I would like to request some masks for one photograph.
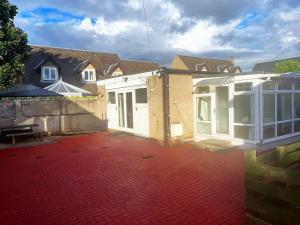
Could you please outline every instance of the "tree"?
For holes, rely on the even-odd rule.
[[[300,72],[300,62],[296,60],[291,60],[291,59],[289,60],[284,60],[279,62],[275,64],[275,72],[278,73],[296,72]]]
[[[27,34],[19,28],[15,27],[13,20],[17,13],[17,6],[12,4],[7,0],[0,0],[0,90],[14,85],[17,81],[24,73],[25,66],[23,61],[28,57],[30,50],[30,46],[27,45]]]

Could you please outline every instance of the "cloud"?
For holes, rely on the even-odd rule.
[[[75,0],[71,1],[59,0],[12,0],[19,8],[19,13],[15,20],[16,25],[28,32],[30,43],[35,44],[99,51],[117,52],[123,58],[157,61],[163,65],[168,65],[175,54],[183,54],[219,58],[227,58],[235,55],[236,62],[246,70],[250,69],[256,61],[300,55],[300,23],[300,0],[243,0],[191,0],[187,1],[175,0],[150,0],[144,1],[147,14],[152,52],[152,58],[150,58],[147,40],[143,10],[141,0]]]

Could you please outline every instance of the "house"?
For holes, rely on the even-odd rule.
[[[286,60],[295,60],[300,62],[300,57],[293,57],[291,58],[279,59],[277,60],[261,62],[255,64],[252,71],[258,73],[256,72],[267,73],[275,73],[275,64]]]
[[[264,146],[285,141],[289,142],[300,135],[300,74],[248,73],[236,73],[236,69],[229,72],[217,69],[219,65],[213,61],[205,61],[206,67],[204,71],[200,66],[195,67],[203,62],[202,58],[199,60],[194,57],[184,57],[176,56],[170,68],[164,68],[155,71],[127,76],[111,77],[97,82],[104,104],[102,110],[107,114],[108,128],[125,131],[144,136],[168,143],[175,139],[199,141],[210,139],[227,141],[235,145],[248,145],[253,147]],[[235,66],[226,60],[220,62],[230,68]]]
[[[56,87],[60,86],[62,87],[68,85],[71,89],[77,88],[81,89],[80,94],[86,94],[97,95],[97,88],[96,81],[112,76],[125,75],[143,72],[147,72],[159,68],[159,64],[154,63],[137,61],[121,60],[117,54],[68,49],[39,46],[31,46],[32,49],[29,58],[25,63],[25,73],[23,79],[22,78],[24,84],[31,84],[43,88],[53,88],[52,84],[57,83]]]
[[[218,59],[214,59],[199,57],[185,56],[181,55],[177,55],[174,59],[170,66],[170,68],[177,69],[193,70],[198,71],[214,73],[235,73],[237,74],[242,72],[241,68],[239,66],[235,66],[232,58],[228,60]]]

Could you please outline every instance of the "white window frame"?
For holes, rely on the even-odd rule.
[[[279,90],[278,87],[278,81],[274,81],[276,87],[272,90],[263,90],[263,83],[265,82],[261,82],[261,90],[262,96],[261,94],[262,110],[261,119],[262,123],[261,128],[261,139],[262,139],[264,143],[270,142],[274,140],[278,140],[284,138],[289,137],[300,134],[300,132],[295,132],[294,130],[294,126],[295,122],[300,120],[300,118],[295,118],[295,114],[294,112],[295,108],[294,95],[296,94],[300,94],[300,90],[296,90],[295,87],[295,83],[292,82],[292,86],[290,90]],[[278,121],[277,114],[277,102],[278,94],[291,94],[292,100],[291,98],[292,103],[291,108],[292,113],[291,114],[291,119],[282,121]],[[263,111],[263,103],[264,105],[263,98],[264,94],[274,94],[275,96],[275,121],[273,122],[267,123],[263,123],[264,112]],[[286,123],[290,122],[293,123],[292,124],[291,133],[283,135],[278,136],[278,124]],[[263,135],[263,131],[264,127],[269,125],[274,125],[275,127],[275,136],[271,138],[265,139],[264,139]]]
[[[95,69],[86,69],[82,71],[82,81],[87,82],[96,82],[96,73]],[[89,79],[86,79],[85,74],[87,71]],[[92,75],[92,80],[91,78]]]
[[[241,139],[242,140],[246,140],[252,142],[256,140],[257,139],[256,128],[256,119],[257,121],[256,113],[256,109],[255,111],[256,106],[256,102],[257,94],[255,88],[256,84],[255,80],[240,80],[232,83],[232,117],[230,121],[232,122],[232,134],[231,134],[234,139],[240,139],[240,138],[235,137],[235,126],[240,126],[251,127],[253,130],[253,139]],[[251,106],[251,107],[253,111],[253,119],[252,123],[239,123],[235,122],[235,115],[234,100],[235,96],[242,96],[244,95],[249,96],[252,98],[253,106]],[[242,83],[251,83],[252,85],[251,91],[235,91],[235,86],[236,84],[240,84]]]
[[[42,80],[45,81],[54,81],[58,79],[58,71],[57,67],[49,66],[43,66],[42,69]],[[51,70],[54,70],[55,74],[55,78],[51,78],[51,74]],[[46,70],[48,69],[50,73],[49,75],[50,77],[48,78],[46,78]]]

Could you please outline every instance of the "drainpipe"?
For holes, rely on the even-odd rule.
[[[169,97],[169,73],[166,68],[162,68],[161,72],[160,70],[160,74],[162,77],[162,84],[163,102],[163,124],[164,140],[164,144],[165,146],[169,146],[170,132],[170,120]]]

